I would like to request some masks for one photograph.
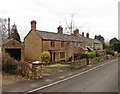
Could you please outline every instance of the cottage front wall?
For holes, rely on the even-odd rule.
[[[101,42],[99,45],[99,48],[103,49],[103,44]]]
[[[47,51],[50,49],[50,41],[45,40],[44,39],[42,43],[43,45],[42,52]]]
[[[25,54],[25,58],[28,62],[28,60],[31,61],[41,60],[40,56],[41,58],[40,54],[41,56],[42,50],[42,39],[37,32],[33,30],[34,31],[30,31],[30,32],[26,37],[24,41],[25,49],[24,47],[25,51],[24,49]]]
[[[100,49],[98,50],[103,49],[103,44],[101,43],[94,43],[94,49],[96,50]]]
[[[74,49],[73,51],[72,46],[69,41],[67,44],[67,51],[66,49],[67,53],[67,61],[74,53]]]
[[[43,51],[42,49],[43,53],[45,51],[49,51],[50,52],[52,56],[52,60],[53,62],[57,62],[57,61],[61,60],[60,57],[60,52],[64,52],[65,54],[64,60],[67,60],[68,54],[67,52],[68,48],[67,42],[64,42],[64,46],[62,48],[61,45],[61,41],[55,41],[54,39],[55,45],[54,47],[51,47],[51,40],[43,40]]]
[[[85,48],[85,43],[80,43],[80,47],[81,47]]]
[[[99,44],[95,43],[94,44],[94,48],[96,51],[99,47]]]

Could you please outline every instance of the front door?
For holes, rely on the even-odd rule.
[[[50,52],[50,62],[52,62],[52,56],[53,58],[52,53],[52,52]]]
[[[55,52],[53,52],[53,62],[55,62]]]

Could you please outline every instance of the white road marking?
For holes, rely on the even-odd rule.
[[[61,80],[55,82],[41,87],[31,90],[23,94],[25,94],[31,93],[45,88],[46,88],[60,83],[73,78],[88,72],[98,68],[102,66],[106,65],[114,61],[116,61],[116,59],[111,61],[110,61],[107,63],[102,64],[98,66],[92,68],[82,72],[72,76]]]

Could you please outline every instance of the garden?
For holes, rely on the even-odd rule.
[[[13,83],[20,80],[33,80],[43,78],[45,76],[53,75],[54,74],[60,72],[62,72],[70,70],[79,69],[88,65],[89,65],[100,62],[110,59],[119,57],[118,56],[118,54],[114,54],[114,56],[113,53],[111,53],[105,54],[101,56],[97,56],[95,52],[87,52],[80,56],[74,57],[75,60],[73,62],[70,60],[64,62],[52,63],[49,62],[50,58],[50,53],[48,52],[43,52],[41,55],[42,63],[32,64],[32,62],[27,62],[22,60],[18,61],[13,58],[10,57],[9,54],[6,53],[2,58],[2,62],[3,80],[4,85],[11,83]]]

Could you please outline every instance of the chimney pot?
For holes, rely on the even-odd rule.
[[[34,20],[32,20],[31,23],[31,30],[36,30],[36,26],[37,22]]]
[[[87,32],[86,37],[89,38],[89,33],[88,34]]]
[[[78,35],[79,33],[79,29],[77,29],[73,31],[74,33],[74,35]]]
[[[82,32],[82,36],[84,37],[84,32]]]
[[[56,29],[58,29],[58,33],[61,34],[63,34],[63,30],[62,26],[60,26]]]

